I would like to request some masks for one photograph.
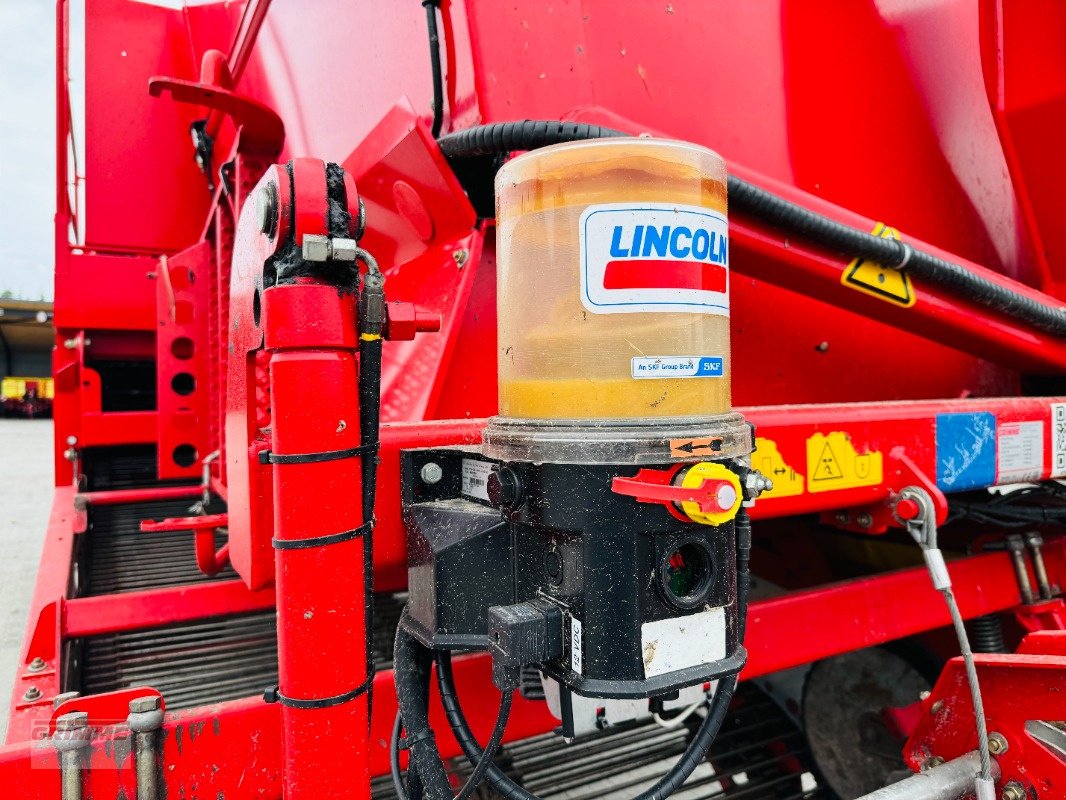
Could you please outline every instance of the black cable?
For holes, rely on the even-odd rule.
[[[738,682],[737,673],[719,680],[709,711],[679,761],[653,785],[636,796],[633,800],[664,800],[679,788],[704,759],[722,724]],[[437,651],[436,656],[438,686],[449,724],[458,743],[469,761],[480,764],[483,754],[474,737],[459,703],[451,667],[451,654],[446,651]],[[735,530],[737,549],[737,613],[738,647],[742,647],[746,629],[747,609],[750,590],[750,572],[748,564],[751,546],[750,518],[743,508],[736,518]],[[495,789],[507,800],[541,800],[537,796],[526,790],[493,764],[489,764],[486,770],[486,777]]]
[[[711,703],[709,712],[679,761],[651,787],[637,795],[633,800],[663,800],[679,788],[705,757],[708,749],[719,731],[737,685],[737,676],[735,674],[720,680]],[[446,714],[454,735],[470,763],[479,763],[483,753],[474,737],[457,698],[451,667],[450,652],[437,651],[437,681]],[[493,787],[508,800],[541,800],[537,796],[518,784],[494,764],[489,764],[484,775]]]
[[[442,68],[440,53],[440,45],[437,21],[437,11],[440,0],[421,0],[426,12],[433,86],[433,111],[432,134],[435,139],[439,136],[442,127],[444,98]]]
[[[395,788],[400,800],[411,800],[408,792],[404,790],[399,767],[399,732],[404,719],[415,720],[407,728],[406,742],[411,755],[411,768],[408,775],[416,775],[427,785],[429,800],[453,800],[449,784],[428,719],[429,666],[431,662],[431,651],[424,647],[404,629],[403,619],[397,630],[394,652],[396,677],[396,687],[400,710],[394,722],[392,738],[390,742],[390,767]],[[501,698],[493,731],[484,750],[479,749],[479,758],[470,760],[474,768],[454,800],[468,800],[491,767],[502,741],[513,703],[514,692],[517,686],[501,689]]]
[[[850,258],[863,258],[887,267],[903,270],[923,281],[946,290],[957,296],[1058,336],[1066,336],[1066,307],[1049,305],[1000,285],[961,266],[916,249],[896,239],[885,239],[841,223],[796,204],[734,176],[728,176],[728,198],[731,209],[763,221],[782,231]],[[480,156],[530,150],[562,142],[630,135],[614,129],[580,123],[526,120],[477,126],[452,133],[437,139],[441,151],[450,160],[456,161]]]

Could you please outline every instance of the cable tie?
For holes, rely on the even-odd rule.
[[[434,732],[428,727],[415,734],[410,734],[402,738],[399,743],[400,750],[409,750],[415,745],[426,740],[435,740]]]
[[[373,529],[375,521],[373,519],[356,528],[339,533],[299,539],[272,539],[272,546],[278,550],[298,550],[315,548],[348,541],[369,534]]]
[[[914,249],[907,243],[900,241],[898,243],[903,251],[903,257],[901,261],[892,268],[902,271],[906,268],[914,253]]]

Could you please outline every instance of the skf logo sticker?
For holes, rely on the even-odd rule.
[[[602,204],[588,207],[580,217],[580,289],[582,305],[591,313],[692,312],[729,316],[728,228],[726,215],[702,207],[661,204]]]

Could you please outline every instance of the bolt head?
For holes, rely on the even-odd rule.
[[[76,711],[60,716],[56,721],[56,731],[60,731],[64,732],[82,729],[88,726],[88,716],[87,712]]]
[[[129,711],[132,713],[139,713],[155,711],[161,709],[161,697],[152,695],[154,696],[146,696],[134,699],[129,702]]]
[[[1000,733],[993,732],[988,735],[988,744],[989,752],[994,755],[1000,755],[1008,751],[1008,742]]]
[[[443,477],[443,470],[440,465],[434,462],[428,462],[421,467],[420,476],[423,482],[430,485],[438,483]]]
[[[453,258],[457,266],[462,269],[469,257],[469,251],[463,248],[453,251]]]
[[[275,184],[269,183],[260,188],[256,198],[256,204],[257,224],[260,230],[271,238],[274,238],[278,215],[278,203],[277,188]]]
[[[1016,782],[1010,782],[1004,786],[1001,796],[1001,800],[1026,800],[1026,792],[1023,786]]]
[[[31,685],[25,692],[22,700],[30,702],[40,699],[41,693],[37,687]]]
[[[930,713],[935,715],[941,713],[944,707],[944,700],[937,700],[931,705],[930,709]]]
[[[856,524],[862,528],[870,528],[873,524],[873,517],[868,513],[861,513],[856,516]]]
[[[945,763],[943,758],[934,756],[928,758],[922,763],[921,767],[923,771],[939,766]]]
[[[40,657],[34,657],[28,665],[28,670],[32,672],[37,672],[41,671],[45,668],[46,664],[45,660]]]
[[[835,520],[838,524],[842,525],[846,525],[850,523],[850,516],[847,512],[843,511],[838,511],[835,515]]]

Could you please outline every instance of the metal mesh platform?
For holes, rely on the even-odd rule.
[[[90,637],[81,641],[79,665],[80,684],[75,688],[86,694],[104,692],[141,685],[153,686],[162,692],[170,709],[179,709],[255,695],[277,681],[276,617],[273,611],[242,615],[235,615],[142,630]],[[404,600],[403,595],[377,595],[373,655],[378,669],[391,669],[393,638]]]
[[[94,596],[237,578],[229,566],[213,577],[207,577],[196,567],[193,534],[189,532],[141,533],[138,526],[142,520],[188,515],[193,499],[180,499],[159,502],[90,506],[86,550],[81,559],[84,566],[81,596]],[[216,533],[216,549],[225,542],[224,534]]]
[[[620,800],[631,798],[663,775],[681,756],[691,733],[684,725],[668,730],[649,720],[639,725],[610,730],[566,744],[557,734],[547,734],[507,745],[496,759],[497,765],[531,792],[546,800]],[[802,800],[832,797],[818,783],[811,769],[812,759],[801,732],[757,686],[744,684],[740,688],[708,758],[673,797],[679,800]],[[372,782],[373,800],[396,800],[390,777],[384,776]],[[461,784],[469,772],[469,765],[458,760],[452,763],[455,780]],[[499,796],[485,783],[476,794],[486,800]]]

